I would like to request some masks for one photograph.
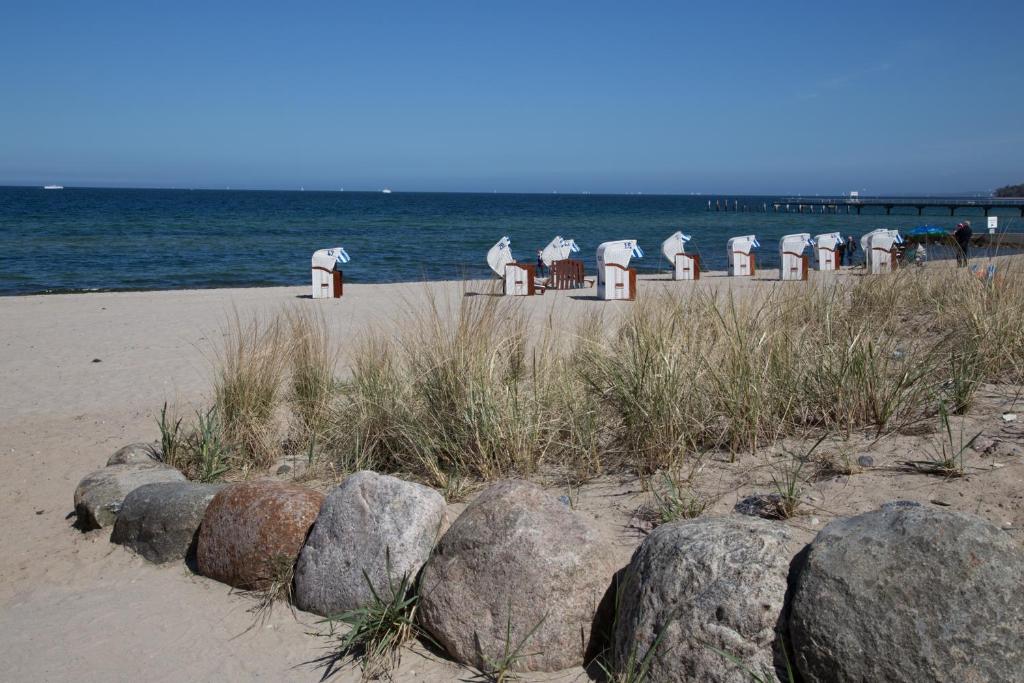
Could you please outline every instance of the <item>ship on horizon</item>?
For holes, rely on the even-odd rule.
[[[65,188],[61,185],[58,185],[53,184],[49,185],[45,185],[42,189],[49,190],[61,190]]]

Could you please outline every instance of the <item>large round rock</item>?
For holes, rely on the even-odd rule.
[[[135,489],[145,484],[161,482],[183,482],[187,479],[177,470],[155,462],[112,465],[91,473],[81,480],[74,493],[74,503],[79,526],[84,529],[102,528],[113,524],[126,496]]]
[[[276,575],[282,565],[288,566],[294,562],[323,502],[323,494],[298,485],[274,480],[258,480],[230,484],[216,494],[206,510],[200,530],[197,548],[197,563],[200,574],[242,589],[258,589],[281,577]]]
[[[774,680],[777,629],[781,624],[791,558],[790,533],[784,525],[755,518],[736,516],[675,522],[658,527],[641,544],[621,578],[614,641],[615,659],[621,669],[629,662],[648,661],[647,681],[749,682],[751,670],[767,680]],[[725,652],[743,664],[749,671],[721,654]]]
[[[487,488],[468,506],[442,538],[422,573],[420,620],[437,641],[460,662],[482,668],[501,659],[507,649],[525,656],[515,661],[514,670],[554,671],[583,663],[596,611],[615,571],[609,550],[592,523],[531,483],[505,480]]]
[[[810,546],[798,578],[790,614],[790,634],[798,669],[807,681],[881,681],[904,682],[937,681],[1024,681],[1024,555],[1007,534],[982,519],[961,513],[904,503],[886,505],[880,510],[833,522],[820,532]]]
[[[446,505],[443,497],[434,490],[421,485],[363,470],[352,475],[327,495],[309,537],[300,554],[295,573],[296,604],[304,610],[328,616],[363,607],[373,601],[371,589],[379,595],[387,595],[407,577],[414,581],[442,531],[446,515]]]
[[[204,484],[188,482],[165,482],[144,485],[134,490],[126,496],[113,528],[111,542],[129,547],[151,562],[160,563],[185,559],[194,548],[197,533],[207,507],[214,496],[224,486],[220,484]]]

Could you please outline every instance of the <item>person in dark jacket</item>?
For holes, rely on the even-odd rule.
[[[953,234],[954,239],[957,244],[957,261],[959,266],[964,266],[968,265],[968,253],[970,245],[970,241],[973,234],[970,221],[965,221],[962,223],[958,224]]]
[[[853,265],[854,252],[858,250],[857,242],[852,235],[848,235],[845,244],[845,251],[844,255],[847,260],[848,258],[848,265]]]
[[[543,251],[538,249],[537,254],[536,275],[541,276],[545,275],[545,265],[543,259]]]

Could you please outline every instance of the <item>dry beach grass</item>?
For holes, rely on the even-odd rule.
[[[1024,272],[1007,267],[996,282],[982,282],[963,269],[905,270],[887,277],[766,287],[750,292],[704,290],[683,299],[665,290],[645,297],[619,317],[591,313],[568,325],[552,316],[531,327],[518,301],[486,296],[465,296],[447,311],[429,294],[408,308],[405,326],[397,331],[368,331],[349,352],[341,374],[323,319],[295,309],[284,310],[264,326],[235,322],[222,352],[214,395],[227,440],[236,446],[242,468],[265,466],[280,444],[267,444],[268,434],[296,434],[340,473],[363,468],[415,477],[441,489],[465,478],[485,480],[558,471],[576,483],[604,474],[629,472],[642,477],[678,469],[708,453],[751,454],[790,438],[847,437],[857,430],[869,429],[879,436],[946,413],[965,413],[981,383],[1019,384],[1024,376]],[[291,384],[287,398],[278,388]]]

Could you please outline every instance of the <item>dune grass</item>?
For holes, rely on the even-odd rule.
[[[364,577],[373,598],[365,606],[332,616],[322,621],[326,628],[320,635],[332,642],[328,654],[320,658],[319,662],[324,671],[322,680],[326,680],[339,668],[354,663],[360,667],[362,680],[376,680],[389,677],[390,672],[399,665],[403,645],[416,637],[432,643],[432,638],[415,622],[419,601],[419,586],[413,578],[405,574],[399,579],[390,578],[387,590],[377,591],[364,570]],[[388,576],[391,577],[390,553],[386,555]]]
[[[963,268],[906,269],[887,276],[769,286],[736,294],[729,289],[653,292],[631,306],[568,320],[528,319],[517,300],[489,296],[465,297],[448,308],[429,295],[410,305],[398,331],[367,330],[340,363],[321,316],[295,309],[263,321],[242,322],[236,315],[225,331],[214,384],[217,414],[234,470],[267,466],[290,437],[292,446],[313,447],[340,472],[365,468],[414,476],[441,489],[456,491],[468,482],[534,474],[543,469],[557,469],[572,483],[608,472],[627,472],[646,477],[676,468],[701,453],[748,454],[791,437],[848,436],[857,431],[883,434],[935,419],[942,404],[954,415],[969,410],[982,383],[1024,383],[1024,273],[1008,262],[994,281],[981,281]]]
[[[275,316],[265,320],[256,317],[245,323],[236,312],[222,331],[223,344],[216,352],[216,367],[214,385],[214,399],[224,437],[231,446],[235,457],[234,468],[243,471],[268,467],[274,460],[280,449],[280,431],[274,415],[281,402],[283,382],[289,355],[287,330],[280,316]]]

